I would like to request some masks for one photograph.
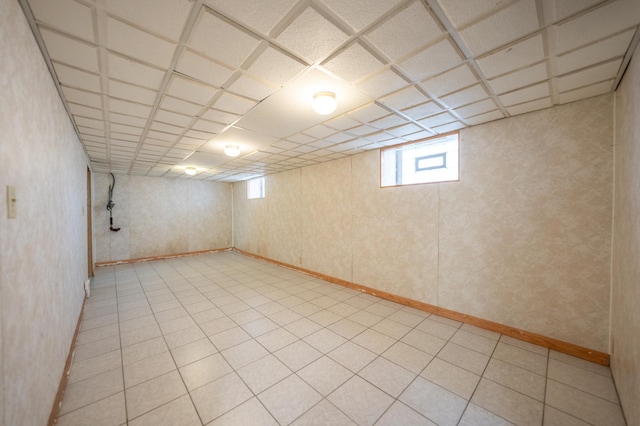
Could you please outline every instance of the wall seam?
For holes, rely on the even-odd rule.
[[[613,106],[612,111],[613,115],[612,138],[612,187],[611,226],[610,253],[610,270],[609,293],[609,321],[608,328],[609,334],[608,351],[610,355],[613,355],[614,344],[613,337],[613,329],[612,325],[613,321],[613,309],[614,287],[613,275],[614,271],[614,249],[615,227],[616,188],[616,150],[617,143],[616,122],[617,116],[616,112],[617,98],[617,92],[613,92]]]

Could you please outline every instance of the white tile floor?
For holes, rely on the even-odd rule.
[[[226,252],[99,268],[92,285],[60,415],[58,425],[305,425],[625,425],[609,368],[377,298],[233,252]]]

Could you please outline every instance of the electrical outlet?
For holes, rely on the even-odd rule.
[[[17,200],[16,198],[15,187],[11,186],[6,186],[7,192],[7,217],[10,219],[16,218],[16,204]]]

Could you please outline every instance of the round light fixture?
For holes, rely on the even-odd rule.
[[[237,157],[240,153],[240,147],[237,145],[226,145],[224,149],[224,153],[228,156],[233,157]]]
[[[315,93],[313,100],[313,108],[318,114],[325,115],[332,113],[336,109],[337,105],[336,95],[334,92],[326,91]]]
[[[194,167],[190,166],[185,168],[185,174],[192,176],[196,174],[197,173],[197,169]]]

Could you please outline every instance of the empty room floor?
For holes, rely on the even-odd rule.
[[[352,425],[625,425],[609,368],[385,300],[231,251],[98,268],[86,307],[64,398],[57,425]]]

